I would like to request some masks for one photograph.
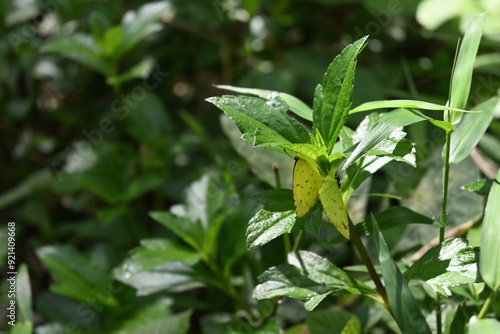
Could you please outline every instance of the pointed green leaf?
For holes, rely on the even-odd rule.
[[[441,110],[453,110],[459,112],[471,112],[466,110],[456,108],[452,108],[437,104],[427,102],[423,101],[411,100],[383,100],[379,101],[372,101],[362,104],[355,108],[350,111],[350,114],[365,111],[379,109],[393,109],[402,108],[411,109],[434,110],[436,111]]]
[[[238,87],[226,85],[216,85],[217,88],[231,91],[244,94],[248,94],[255,95],[267,100],[271,98],[273,95],[277,95],[285,101],[289,107],[290,111],[303,118],[309,121],[312,121],[312,109],[303,102],[297,98],[289,94],[275,91],[269,90],[250,88]]]
[[[493,179],[480,179],[480,180],[473,182],[467,184],[460,187],[460,189],[475,193],[482,196],[487,196],[489,193],[494,181]]]
[[[242,96],[226,96],[222,97],[214,97],[206,100],[212,103],[221,109],[236,123],[243,134],[242,139],[255,146],[263,146],[264,144],[309,143],[311,139],[306,128],[295,120],[286,115],[286,104],[282,104],[283,100],[277,97],[272,100],[268,101],[258,98]],[[274,148],[269,148],[281,153],[282,149],[278,147]]]
[[[279,189],[272,189],[264,191],[251,195],[251,198],[257,202],[264,205],[264,209],[270,211],[283,211],[294,210],[293,193],[291,189],[286,189],[283,188]]]
[[[108,85],[112,85],[121,84],[125,82],[130,81],[134,79],[141,79],[147,78],[153,68],[155,61],[151,58],[146,58],[141,61],[125,72],[119,75],[107,77],[106,81]]]
[[[104,14],[98,11],[94,11],[90,13],[89,18],[89,25],[91,29],[94,39],[98,39],[102,37],[104,34],[112,25],[108,17]]]
[[[296,219],[296,215],[295,210],[292,210],[280,212],[275,212],[264,210],[261,210],[251,219],[246,233],[247,237],[247,250],[257,246],[263,245],[283,234],[292,232]]]
[[[480,113],[473,113],[465,115],[458,125],[456,131],[451,132],[450,153],[450,163],[458,163],[467,157],[485,133],[493,117],[494,110],[500,108],[499,97],[493,97],[488,100],[475,107],[474,109],[483,111]]]
[[[122,327],[116,332],[120,334],[140,334],[144,333],[153,334],[161,334],[165,333],[172,334],[187,334],[190,327],[190,318],[193,311],[189,310],[179,314],[156,317],[156,316],[152,319],[146,315],[143,315],[142,323],[132,323],[131,325]]]
[[[373,231],[378,251],[378,257],[382,274],[394,317],[400,329],[404,333],[431,333],[428,325],[416,301],[396,264],[390,256],[390,252],[381,232],[374,216],[372,214]]]
[[[104,273],[92,263],[88,257],[82,254],[72,247],[59,245],[57,246],[46,246],[38,248],[36,252],[39,258],[48,269],[55,282],[51,287],[51,290],[57,293],[71,297],[81,301],[87,301],[89,294],[97,295],[100,289],[104,288],[108,285],[108,280]],[[116,305],[117,302],[113,296],[109,295],[102,299],[102,303],[106,305]]]
[[[450,288],[461,285],[480,282],[478,270],[477,266],[479,257],[479,250],[472,247],[468,247],[458,251],[451,259],[445,273],[431,279],[427,281],[437,293],[439,293],[444,296],[450,296],[451,292]]]
[[[108,74],[110,68],[108,64],[101,55],[101,50],[92,36],[80,33],[76,33],[72,35],[58,40],[49,41],[41,47],[41,52],[59,53],[64,56],[90,67],[104,75]]]
[[[404,276],[407,281],[414,279],[427,280],[433,278],[446,272],[452,258],[457,252],[468,247],[467,240],[458,238],[453,239],[447,239],[442,243],[434,247],[429,250],[407,270],[405,271]]]
[[[200,280],[194,279],[194,268],[181,262],[168,262],[146,271],[134,271],[135,268],[129,268],[125,265],[119,266],[113,270],[113,274],[114,278],[125,284],[129,285],[136,289],[136,294],[140,296],[149,295],[156,292],[165,290],[171,292],[181,292],[205,286]]]
[[[412,224],[418,224],[437,225],[436,221],[424,215],[418,213],[408,208],[401,206],[395,206],[387,209],[374,215],[377,221],[379,228],[383,231],[392,228]],[[372,216],[368,216],[367,219],[355,225],[357,230],[360,235],[369,235],[373,230],[373,223]]]
[[[254,290],[253,297],[259,299],[265,299],[284,296],[285,295],[306,302],[306,310],[313,310],[319,303],[319,302],[332,293],[347,293],[356,294],[373,295],[374,291],[362,282],[352,278],[343,271],[327,260],[314,253],[305,251],[288,254],[288,261],[290,264],[273,267],[265,271],[259,278],[260,283]]]
[[[148,214],[152,217],[151,218],[163,225],[176,234],[181,238],[188,244],[196,250],[201,251],[204,237],[204,233],[203,228],[199,220],[194,221],[194,222],[185,217],[180,217],[173,214],[169,212],[155,211]]]
[[[493,184],[490,191],[486,205],[484,217],[482,225],[480,256],[480,273],[485,283],[494,290],[498,290],[500,287],[500,239],[498,235],[500,230],[500,171],[499,171]]]
[[[199,261],[201,256],[198,252],[196,252],[180,243],[165,239],[145,239],[140,241],[142,247],[138,247],[132,250],[121,266],[127,270],[130,274],[134,274],[149,270],[160,265],[170,262],[181,262],[190,265],[192,265]]]
[[[325,141],[327,149],[330,153],[345,122],[351,106],[354,77],[358,55],[362,48],[368,36],[365,36],[345,48],[333,61],[328,68],[326,74],[324,75],[322,85],[317,87],[313,107],[313,125],[319,132]]]
[[[123,16],[121,24],[123,28],[124,36],[123,41],[117,49],[115,53],[117,57],[124,55],[140,42],[153,33],[160,31],[162,27],[159,21],[161,15],[171,7],[171,4],[167,1],[158,1],[144,4],[136,11],[129,11]]]
[[[471,85],[474,63],[481,38],[484,24],[486,17],[486,13],[474,15],[470,21],[459,50],[451,82],[449,107],[464,109],[466,106],[469,95]],[[453,124],[459,121],[464,114],[453,111],[450,111],[445,119]]]
[[[32,305],[31,301],[32,297],[30,281],[29,276],[28,269],[27,265],[23,263],[18,269],[16,280],[16,290],[17,294],[16,296],[18,305],[17,306],[19,311],[18,318],[19,322],[32,322]]]

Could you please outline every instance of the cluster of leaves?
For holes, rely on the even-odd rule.
[[[286,150],[307,155],[320,166],[325,161],[337,167],[344,160],[342,180],[343,199],[347,201],[357,188],[370,176],[392,160],[403,162],[416,168],[414,144],[406,139],[401,127],[426,120],[446,132],[447,142],[443,156],[445,163],[445,192],[447,192],[448,167],[450,162],[457,163],[466,158],[486,131],[499,104],[497,96],[478,106],[482,112],[469,113],[459,124],[458,129],[451,134],[462,115],[470,87],[473,60],[478,47],[485,16],[481,14],[472,20],[460,50],[452,80],[449,106],[441,106],[417,101],[397,100],[366,103],[351,111],[352,113],[385,107],[398,108],[387,114],[371,114],[362,121],[355,132],[343,126],[351,108],[353,81],[357,56],[365,42],[365,37],[348,46],[330,65],[321,84],[316,89],[313,110],[306,109],[291,96],[260,90],[223,87],[227,89],[262,96],[258,97],[227,96],[208,99],[225,112],[237,125],[242,133],[241,139],[255,146],[289,154]],[[486,215],[482,223],[483,236],[480,248],[469,246],[466,239],[449,239],[428,251],[403,274],[392,259],[381,231],[396,225],[430,223],[434,222],[408,209],[397,215],[391,215],[395,207],[378,213],[380,224],[372,214],[369,224],[363,221],[355,228],[374,235],[382,277],[385,282],[385,289],[377,284],[378,277],[373,277],[385,306],[389,309],[402,332],[431,333],[422,309],[416,301],[408,285],[411,280],[421,280],[430,285],[436,294],[446,297],[453,296],[452,287],[483,283],[479,273],[479,254],[481,249],[481,273],[491,291],[490,298],[495,295],[500,285],[500,276],[498,271],[499,245],[486,235],[498,229],[498,216],[492,218],[490,211],[498,194],[499,173],[489,192]],[[300,251],[289,253],[288,264],[270,268],[261,275],[253,296],[260,299],[288,296],[304,301],[306,310],[313,310],[323,299],[332,294],[361,294],[377,299],[376,294],[365,282],[359,281],[320,256],[309,252]],[[253,197],[265,207],[251,219],[247,234],[248,248],[267,243],[280,235],[301,229],[311,232],[317,239],[322,206],[312,207],[305,217],[297,217],[293,205],[292,191],[277,189],[258,194]],[[286,114],[287,110],[313,122],[313,133],[307,137],[307,130]],[[500,326],[500,322],[477,320],[472,316],[470,324],[471,332],[479,332],[482,326]],[[414,109],[445,110],[445,121],[432,118]],[[441,220],[437,225],[444,229],[447,220]],[[363,257],[364,247],[358,243],[358,247]],[[349,322],[343,330],[351,330]],[[441,327],[440,317],[436,326]],[[340,142],[335,145],[340,134]],[[355,242],[357,233],[352,236]],[[447,201],[446,193],[443,202]]]
[[[435,293],[443,294],[445,326],[449,332],[463,328],[487,297],[497,279],[494,252],[484,251],[495,247],[497,208],[488,204],[483,221],[484,242],[479,243],[480,223],[471,228],[467,240],[458,238],[446,241],[410,263],[408,259],[415,247],[431,239],[415,226],[431,230],[439,223],[415,206],[393,206],[385,200],[368,203],[364,192],[396,192],[433,209],[432,191],[423,188],[427,202],[417,196],[420,185],[435,183],[440,141],[426,142],[434,127],[445,133],[453,129],[451,122],[436,119],[437,110],[466,110],[463,97],[448,106],[412,100],[404,82],[413,80],[429,101],[440,101],[446,86],[439,84],[452,66],[447,49],[453,49],[455,40],[420,44],[419,56],[432,56],[434,70],[424,70],[410,43],[420,43],[421,36],[408,35],[408,43],[396,43],[390,32],[405,28],[405,20],[416,16],[417,2],[408,1],[400,12],[387,17],[385,1],[313,1],[315,6],[299,1],[280,2],[219,0],[215,1],[182,0],[176,1],[44,1],[2,2],[0,30],[6,38],[0,41],[0,59],[3,64],[0,94],[4,107],[0,113],[1,155],[6,164],[1,176],[0,208],[4,219],[16,222],[17,312],[16,327],[6,326],[11,333],[230,333],[365,332],[375,328],[396,330],[411,309],[400,308],[390,287],[408,281],[403,298],[413,295],[419,305],[410,321],[420,323],[431,314]],[[393,308],[404,311],[395,322],[366,271],[344,237],[322,221],[322,207],[317,203],[304,218],[296,218],[290,182],[293,160],[286,154],[307,153],[321,166],[323,174],[334,173],[342,161],[344,169],[339,171],[342,194],[352,213],[369,209],[376,214],[356,218],[356,234],[376,237],[371,253],[379,255],[381,265],[374,268],[383,276]],[[477,145],[498,164],[498,99],[494,97],[471,109],[483,112],[466,114],[451,135],[450,162],[469,162],[468,153]],[[458,216],[482,221],[482,195],[490,203],[498,202],[498,188],[491,177],[466,185],[456,200],[450,199],[450,220]],[[359,38],[360,22],[372,22],[374,17],[387,19],[377,37],[385,47],[381,54],[366,48],[378,66],[355,66],[366,37],[355,42],[340,54],[341,47]],[[244,134],[225,116],[219,119],[234,151],[216,130],[217,112],[203,99],[214,94],[210,80],[267,89],[218,87],[249,95],[208,99],[232,117]],[[455,190],[480,176],[474,163],[452,169]],[[495,53],[480,56],[474,67],[488,74],[497,74]],[[327,43],[339,54],[316,89],[312,108],[294,96],[311,101],[311,92],[331,60],[332,50],[318,47]],[[7,228],[0,227],[0,263],[5,264]],[[404,180],[394,162],[419,168]],[[408,78],[399,70],[400,54],[409,60],[403,64],[415,78]],[[490,319],[470,322],[470,328],[497,325]],[[8,304],[6,281],[1,283],[0,304]],[[331,22],[311,18],[336,16],[343,11],[351,13]],[[454,21],[443,27],[439,37],[456,30]],[[489,299],[490,308],[498,318],[498,299]],[[334,31],[352,33],[356,38],[341,40]],[[400,109],[360,116],[363,110]],[[396,96],[406,100],[362,103]],[[270,167],[276,161],[281,179]],[[494,94],[493,85],[487,87],[487,98]],[[270,150],[252,150],[248,143]],[[395,266],[383,241],[387,240]],[[479,244],[481,263],[477,270]]]

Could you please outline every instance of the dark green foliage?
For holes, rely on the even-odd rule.
[[[499,290],[498,223],[500,122],[497,92],[499,72],[497,11],[473,17],[464,9],[451,20],[438,16],[437,1],[253,1],[249,0],[95,1],[1,1],[0,80],[0,156],[2,163],[0,199],[0,263],[4,273],[16,271],[16,297],[9,297],[10,281],[1,280],[0,305],[16,300],[16,326],[4,325],[6,333],[118,333],[221,334],[414,332],[435,331],[436,295],[441,297],[443,333],[496,333],[500,316]],[[298,153],[315,160],[323,176],[334,173],[358,235],[362,236],[388,294],[389,307],[354,246],[325,221],[320,200],[301,219],[296,216],[291,182],[294,159]],[[416,251],[440,233],[442,150],[446,134],[451,132],[449,197],[446,224],[460,233],[423,252]],[[465,35],[453,68],[457,39]],[[8,256],[15,238],[15,262]]]

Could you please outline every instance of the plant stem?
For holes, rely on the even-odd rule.
[[[482,308],[480,312],[477,317],[479,319],[483,319],[486,314],[492,301],[496,294],[498,290],[493,290],[491,294],[489,295]]]
[[[440,243],[444,241],[446,221],[447,202],[448,192],[449,171],[450,167],[449,159],[450,157],[450,145],[451,133],[449,130],[446,134],[445,155],[444,163],[443,184],[442,201],[440,217]]]
[[[294,243],[294,245],[291,251],[292,252],[297,252],[302,241],[304,234],[304,230],[300,230],[296,239]]]
[[[291,242],[289,234],[285,233],[283,235],[284,249],[286,258],[291,251]],[[275,178],[276,188],[276,189],[280,189],[281,187],[281,182],[279,172],[279,168],[277,164],[273,162],[273,169]]]
[[[378,274],[377,274],[375,269],[366,249],[363,244],[360,237],[355,228],[350,218],[349,219],[349,225],[350,229],[351,239],[354,243],[361,257],[364,262],[371,277],[374,282],[376,287],[385,304],[386,308],[392,313],[391,307],[386,290],[379,278]]]
[[[443,243],[445,236],[446,216],[447,208],[448,186],[449,176],[450,164],[449,160],[450,158],[450,153],[451,131],[446,131],[445,153],[444,164],[443,181],[442,200],[440,216],[440,224],[439,243]],[[441,296],[438,294],[436,294],[436,305],[435,309],[436,313],[436,320],[437,334],[442,334],[442,319],[441,300]]]

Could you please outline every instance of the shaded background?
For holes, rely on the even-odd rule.
[[[245,255],[245,226],[259,207],[247,195],[275,184],[272,163],[278,161],[284,185],[290,184],[292,160],[254,152],[240,142],[234,128],[205,98],[227,93],[212,86],[218,84],[269,89],[290,93],[312,106],[313,92],[333,58],[347,45],[366,34],[371,36],[359,58],[352,106],[371,100],[406,98],[446,104],[456,45],[472,14],[485,11],[487,1],[314,1],[182,0],[146,4],[141,1],[35,0],[1,2],[0,80],[0,211],[3,222],[16,221],[16,264],[26,263],[30,276],[37,333],[58,333],[67,323],[84,332],[138,331],[151,320],[192,309],[190,332],[217,328],[213,314],[232,314],[243,321],[237,301],[222,296],[204,280],[191,278],[175,290],[168,285],[154,291],[127,281],[117,270],[140,240],[155,237],[176,240],[175,235],[150,218],[147,212],[170,209],[188,201],[185,189],[207,174],[223,194],[224,201],[236,196],[239,201],[228,220],[239,228],[219,233],[220,240],[234,239],[241,244],[233,249],[219,249],[219,257],[235,252],[230,271],[236,287],[247,300],[255,278],[268,266],[284,262],[281,240]],[[417,200],[436,213],[439,209],[439,162],[439,153],[444,137],[423,123],[408,128],[409,138],[416,142],[418,170],[406,170],[392,163],[370,181],[367,191],[397,193]],[[499,27],[500,7],[491,4],[469,101],[471,107],[495,95],[500,84]],[[478,218],[482,211],[481,197],[459,195],[450,205],[453,225]],[[347,246],[330,246],[327,237],[318,244],[311,238],[305,246],[327,254],[338,265],[355,264]],[[493,163],[500,163],[498,114],[478,146]],[[272,320],[286,327],[302,322],[307,315],[292,301],[288,308],[273,306]],[[396,231],[389,242],[398,247],[400,258],[432,237],[426,233],[415,233],[411,239],[400,239],[402,231]],[[482,172],[470,158],[456,169],[456,187],[479,178]],[[369,199],[353,215],[363,217],[367,210],[377,211],[392,204],[389,200]],[[91,286],[118,291],[107,298],[94,291],[100,302],[88,301],[85,290]],[[1,264],[6,264],[6,226],[2,223]],[[346,124],[354,129],[364,115],[352,115]],[[0,303],[7,303],[6,293],[1,292]],[[149,305],[151,313],[140,314]],[[2,291],[8,288],[3,280]]]

